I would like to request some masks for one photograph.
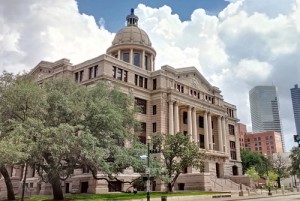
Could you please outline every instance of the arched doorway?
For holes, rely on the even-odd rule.
[[[220,178],[220,167],[219,163],[216,163],[216,174],[217,178]]]
[[[235,175],[233,176],[238,175],[238,168],[235,164],[233,167],[232,165],[232,174]]]

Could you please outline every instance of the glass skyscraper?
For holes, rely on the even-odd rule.
[[[298,84],[296,84],[291,90],[292,103],[293,107],[294,117],[295,121],[296,129],[297,134],[300,135],[300,88],[298,88]]]
[[[256,133],[268,131],[275,131],[281,133],[282,142],[282,146],[284,150],[284,140],[282,132],[280,116],[279,111],[279,104],[277,94],[277,90],[275,86],[257,86],[250,90],[249,94],[250,102],[251,115],[252,125],[252,132]]]

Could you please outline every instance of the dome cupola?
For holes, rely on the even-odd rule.
[[[127,26],[118,31],[115,36],[112,42],[112,46],[107,49],[107,54],[129,63],[146,70],[150,71],[154,71],[154,64],[156,53],[152,46],[151,42],[146,32],[138,27],[138,22],[139,18],[134,14],[134,9],[131,9],[131,13],[126,18]]]

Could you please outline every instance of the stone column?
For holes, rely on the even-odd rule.
[[[120,61],[121,59],[121,50],[119,48],[118,53],[118,57],[117,57]]]
[[[211,117],[211,113],[208,113],[208,134],[209,138],[210,150],[213,150],[213,141],[212,130]]]
[[[152,73],[154,70],[154,58],[152,54],[151,53],[150,60],[150,69]]]
[[[222,133],[224,145],[223,144],[224,150],[224,152],[227,153],[227,143],[226,138],[227,140],[227,135],[226,126],[225,117],[222,117]]]
[[[205,145],[205,149],[209,150],[209,143],[208,128],[208,117],[207,117],[208,115],[206,111],[204,113],[204,137]]]
[[[174,129],[175,133],[178,133],[180,131],[179,126],[179,115],[178,102],[175,102],[174,109],[174,123],[175,131]]]
[[[143,49],[141,59],[141,68],[144,69],[145,69],[145,52]]]
[[[169,134],[173,135],[174,133],[174,123],[173,125],[174,121],[173,123],[174,118],[173,109],[173,103],[174,103],[171,99],[169,102]]]
[[[130,49],[129,62],[131,64],[133,64],[134,57],[133,53],[133,49],[132,48]]]
[[[223,140],[222,131],[222,127],[221,116],[218,116],[218,135],[219,149],[220,152],[223,152]]]
[[[191,106],[188,106],[188,134],[190,137],[190,141],[192,141],[192,133],[193,135],[192,130],[192,115]]]
[[[193,139],[196,144],[197,144],[198,140],[197,135],[197,125],[196,121],[197,123],[196,118],[196,109],[194,106],[192,113],[192,125]]]

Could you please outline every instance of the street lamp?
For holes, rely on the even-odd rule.
[[[146,168],[147,181],[146,185],[147,191],[147,201],[150,201],[150,148],[151,138],[149,135],[147,138],[147,155],[143,155],[139,157],[143,160],[146,160],[147,158],[147,170]]]
[[[147,201],[150,201],[150,148],[151,138],[149,135],[147,138],[147,172],[146,170],[147,176]]]
[[[268,195],[272,195],[271,190],[270,184],[270,180],[268,172],[268,161],[267,154],[264,154],[264,155],[266,158],[266,160],[267,158],[266,163],[267,177],[268,183],[267,182],[268,188]]]

